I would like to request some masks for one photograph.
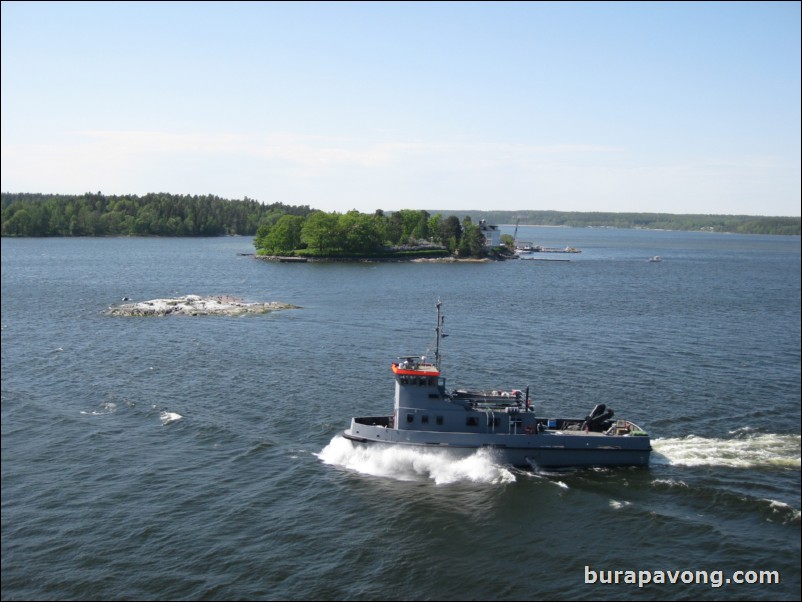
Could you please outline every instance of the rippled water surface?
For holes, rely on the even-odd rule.
[[[800,238],[557,228],[524,228],[523,237],[545,246],[577,246],[583,253],[542,257],[569,261],[516,261],[482,264],[275,264],[253,260],[251,239],[2,239],[2,599],[54,599],[431,599],[799,599],[800,587]],[[510,468],[481,453],[460,461],[439,453],[360,449],[339,436],[352,416],[389,413],[392,403],[391,361],[402,354],[423,354],[433,341],[434,303],[440,297],[447,316],[443,367],[449,386],[532,388],[538,413],[581,417],[600,402],[647,428],[653,438],[653,463],[649,469],[581,470],[539,475]],[[251,301],[286,301],[302,309],[245,317],[111,318],[102,312],[112,304],[188,294],[235,295]],[[588,571],[615,571],[777,571],[780,584],[586,584]]]

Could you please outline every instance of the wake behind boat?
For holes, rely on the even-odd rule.
[[[643,429],[628,420],[613,418],[614,412],[603,404],[598,405],[584,418],[550,418],[538,416],[529,396],[529,389],[491,390],[446,389],[445,379],[441,374],[440,341],[443,335],[441,305],[438,301],[437,309],[435,362],[427,362],[425,357],[411,356],[401,358],[391,366],[395,382],[395,396],[393,414],[386,416],[353,417],[350,426],[343,434],[348,440],[367,445],[397,445],[431,449],[447,449],[466,456],[482,448],[491,448],[500,461],[516,466],[540,468],[614,466],[648,466],[651,450],[650,437]]]

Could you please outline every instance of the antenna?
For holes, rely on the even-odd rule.
[[[442,325],[445,317],[441,315],[441,307],[442,303],[439,299],[436,303],[437,315],[436,326],[435,330],[436,334],[435,363],[435,365],[438,371],[440,370],[441,359],[440,346],[440,340],[442,336]]]

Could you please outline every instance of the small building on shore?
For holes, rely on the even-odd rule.
[[[488,224],[486,220],[482,219],[479,223],[480,230],[485,239],[485,246],[490,247],[498,247],[501,243],[500,237],[502,236],[498,226]]]

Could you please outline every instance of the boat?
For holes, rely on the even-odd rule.
[[[660,256],[653,256],[648,259],[649,262],[660,262],[662,261],[662,257]]]
[[[504,390],[447,389],[441,369],[441,340],[444,335],[441,304],[438,300],[434,361],[427,361],[426,356],[405,356],[390,364],[395,386],[393,411],[390,415],[353,417],[343,436],[358,445],[411,447],[426,450],[448,450],[463,458],[482,449],[490,450],[499,462],[518,467],[537,469],[582,467],[648,466],[651,452],[650,435],[632,421],[614,418],[614,411],[600,403],[584,418],[553,418],[539,415],[529,395],[529,387]]]
[[[519,242],[521,243],[516,243],[515,254],[520,256],[533,253],[581,253],[581,250],[570,246],[563,248],[545,247],[528,242]]]
[[[541,247],[530,242],[523,242],[516,242],[515,254],[525,254],[539,252],[541,251]]]

